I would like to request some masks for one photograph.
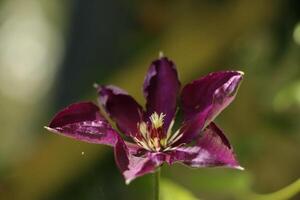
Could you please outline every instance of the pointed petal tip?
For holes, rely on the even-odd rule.
[[[45,129],[49,131],[53,131],[53,129],[52,128],[48,126],[44,126]]]
[[[45,129],[50,132],[58,134],[62,134],[57,130],[48,126],[44,126]]]
[[[101,86],[97,83],[94,83],[93,86],[96,90],[97,89]]]
[[[245,168],[241,166],[235,166],[232,168],[237,169],[243,171],[245,170]]]
[[[239,73],[240,73],[243,77],[245,73],[242,71],[236,71]]]
[[[130,184],[132,180],[130,179],[126,180],[125,179],[125,184],[128,185]]]
[[[44,126],[44,128],[48,131],[52,133],[61,134],[59,131],[55,129],[48,126]]]
[[[159,59],[160,59],[164,57],[165,57],[163,51],[160,50],[159,53]]]

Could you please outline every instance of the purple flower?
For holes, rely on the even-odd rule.
[[[119,131],[124,134],[123,137],[113,128],[101,113],[99,107],[91,102],[82,102],[73,104],[59,112],[46,128],[52,132],[90,143],[105,144],[114,147],[115,157],[116,162],[125,179],[127,184],[137,177],[153,172],[164,163],[171,164],[178,162],[193,167],[205,167],[224,166],[238,169],[242,169],[236,159],[232,148],[228,140],[222,131],[213,121],[218,114],[233,101],[244,74],[238,71],[225,71],[212,73],[188,84],[182,90],[180,96],[180,103],[183,114],[183,121],[179,130],[173,130],[174,119],[177,108],[177,99],[180,89],[180,84],[174,63],[165,57],[153,61],[144,80],[143,90],[146,101],[145,109],[122,89],[114,86],[96,86],[99,97],[99,102],[109,116],[116,124]]]

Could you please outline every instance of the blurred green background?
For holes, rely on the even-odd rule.
[[[115,166],[112,149],[106,146],[87,144],[52,134],[43,129],[58,110],[74,102],[84,100],[96,100],[96,93],[92,86],[94,82],[102,84],[115,84],[125,89],[142,103],[144,103],[141,90],[143,79],[150,62],[157,57],[160,50],[175,62],[183,85],[211,71],[230,69],[245,71],[245,77],[235,101],[216,120],[228,136],[245,171],[215,168],[193,170],[180,165],[164,166],[162,170],[162,196],[166,199],[210,199],[214,200],[273,199],[300,199],[298,182],[285,190],[280,190],[300,179],[300,3],[296,0],[200,0],[128,1],[114,0],[110,1],[98,0],[0,0],[0,123],[1,127],[0,148],[0,200],[10,200],[95,199],[146,200],[152,198],[152,176],[147,175],[126,186],[123,179]]]

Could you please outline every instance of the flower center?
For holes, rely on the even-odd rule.
[[[139,132],[136,137],[133,138],[138,145],[150,151],[167,151],[173,149],[172,145],[182,137],[182,133],[181,135],[178,129],[173,135],[172,132],[172,128],[174,124],[174,120],[173,119],[169,126],[167,131],[165,131],[164,126],[163,128],[165,114],[163,113],[157,114],[159,113],[154,112],[149,118],[149,122],[144,122],[144,121],[137,124]]]

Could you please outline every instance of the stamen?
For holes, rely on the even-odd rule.
[[[149,118],[150,119],[150,123],[144,122],[139,122],[137,125],[139,132],[138,138],[137,136],[133,138],[136,143],[143,148],[150,151],[167,151],[172,149],[176,147],[174,147],[170,146],[179,140],[183,135],[180,131],[181,130],[177,130],[173,135],[172,132],[172,128],[174,124],[174,120],[172,120],[170,124],[166,133],[165,134],[164,129],[161,128],[163,127],[165,114],[163,113],[157,114],[159,113],[154,112]]]
[[[148,146],[153,150],[155,150],[155,147],[154,142],[152,138],[149,138],[148,141]]]
[[[184,134],[180,133],[180,130],[177,130],[168,141],[168,145],[170,145],[174,143],[180,139],[183,135]]]
[[[173,119],[170,124],[168,129],[167,134],[166,140],[168,140],[170,138],[172,131],[173,126],[175,121],[173,120],[175,119]]]
[[[187,144],[183,143],[175,147],[172,147],[170,146],[164,149],[163,151],[175,150],[179,147],[181,147]]]
[[[169,141],[168,145],[171,145],[178,141],[183,135],[182,133],[180,134],[175,138],[171,141]]]
[[[142,141],[138,139],[135,137],[133,138],[136,143],[142,147],[150,151],[151,151],[151,147],[149,147],[145,141]]]
[[[163,147],[166,147],[167,143],[167,139],[166,138],[162,138],[160,141],[160,145]]]
[[[155,111],[150,117],[150,122],[151,120],[152,126],[156,129],[162,127],[163,125],[165,114],[161,113],[160,114],[159,116]]]
[[[159,151],[161,147],[160,146],[159,138],[155,137],[157,138],[154,138],[154,142],[153,140],[154,144],[154,146],[157,151]]]
[[[147,128],[147,124],[144,122],[142,122],[138,125],[139,127],[140,132],[145,139],[147,138],[148,131]]]

